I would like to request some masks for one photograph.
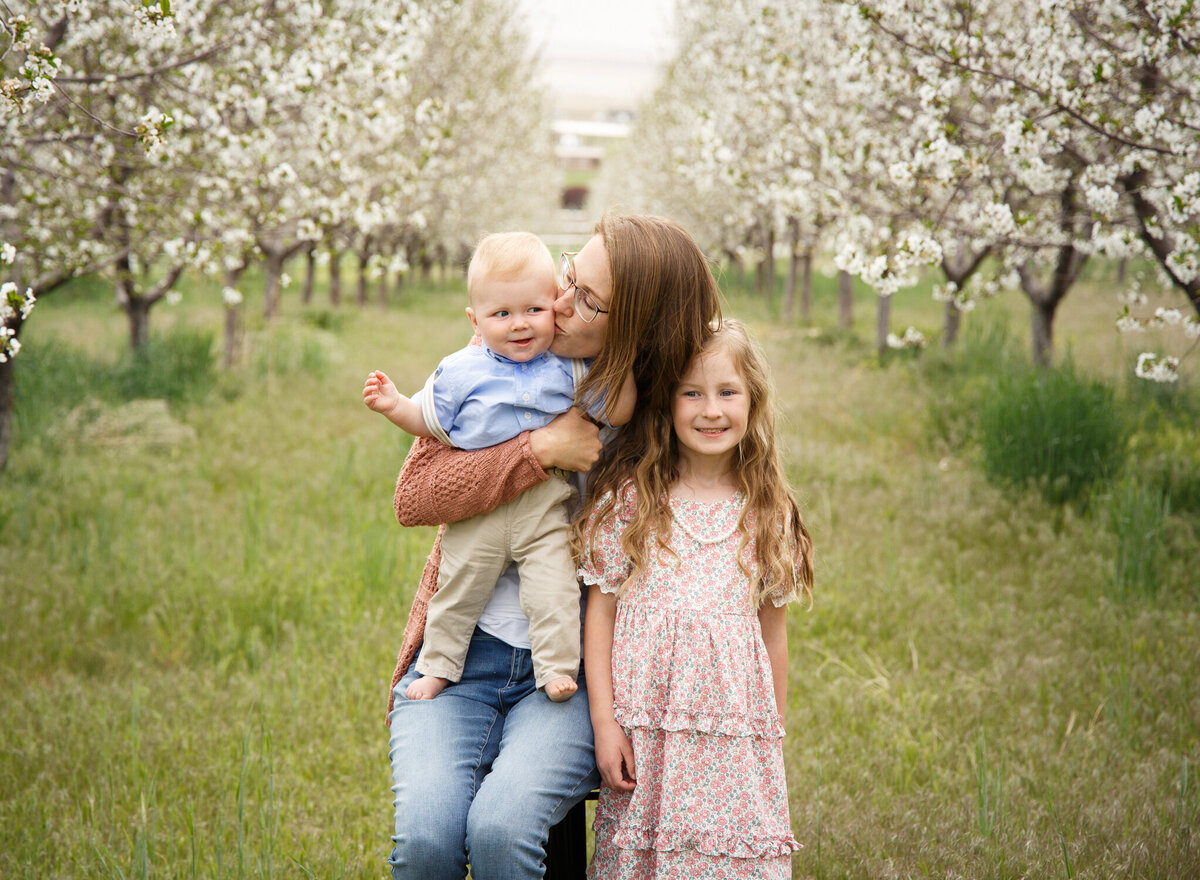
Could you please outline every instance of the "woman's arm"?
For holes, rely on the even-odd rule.
[[[489,448],[470,451],[455,449],[430,439],[420,438],[415,441],[399,474],[394,497],[396,519],[404,526],[437,525],[454,522],[491,511],[548,478],[547,470],[556,467],[568,470],[588,471],[598,457],[601,447],[597,428],[573,408],[542,428]]]
[[[771,665],[777,711],[781,716],[786,715],[788,670],[788,651],[786,621],[786,606],[776,607],[769,599],[760,606],[758,613],[763,639]]]
[[[611,666],[612,648],[616,609],[616,599],[613,594],[605,593],[596,585],[590,585],[584,627],[584,665],[587,681],[589,705],[594,734],[596,763],[604,784],[615,791],[632,792],[636,785],[635,762],[631,743],[614,716]]]

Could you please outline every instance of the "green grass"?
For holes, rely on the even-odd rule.
[[[1090,490],[1107,480],[1120,468],[1125,452],[1125,431],[1113,391],[1101,382],[1080,376],[1071,361],[1042,370],[1032,366],[1001,374],[985,398],[978,401],[980,411],[978,433],[984,471],[996,484],[1014,486],[1034,485],[1050,504],[1085,500]]]
[[[1109,526],[1116,539],[1116,551],[1111,581],[1111,596],[1117,601],[1124,601],[1130,598],[1154,598],[1162,584],[1162,571],[1165,554],[1164,531],[1170,518],[1170,496],[1163,488],[1128,480],[1115,487],[1108,504]]]
[[[0,730],[0,877],[382,878],[392,825],[384,712],[387,686],[408,607],[433,531],[395,526],[389,499],[406,440],[359,402],[364,374],[382,367],[404,388],[416,389],[439,358],[469,337],[460,284],[409,285],[390,307],[301,308],[292,289],[274,326],[261,323],[253,296],[246,307],[245,350],[237,368],[170,400],[169,419],[191,430],[166,443],[72,429],[71,414],[91,395],[107,415],[123,412],[127,397],[94,393],[121,364],[127,330],[108,293],[94,284],[45,298],[27,325],[16,371],[20,404],[11,459],[0,480],[0,683],[7,697]],[[1017,298],[995,299],[966,317],[962,351],[880,359],[874,354],[871,298],[863,294],[853,331],[837,333],[833,282],[819,278],[812,330],[782,324],[775,306],[736,290],[727,311],[747,319],[768,350],[781,392],[785,459],[818,549],[815,609],[790,614],[791,678],[785,749],[795,833],[806,848],[794,858],[794,877],[1176,877],[1200,875],[1200,723],[1194,687],[1200,679],[1198,585],[1194,374],[1169,393],[1124,382],[1129,357],[1112,328],[1111,298],[1099,281],[1067,298],[1057,332],[1081,374],[1108,384],[1131,429],[1123,468],[1095,490],[1104,503],[1053,505],[1035,491],[993,487],[982,472],[972,401],[991,373],[1023,361],[1028,307]],[[160,340],[184,328],[220,339],[222,311],[215,287],[193,279],[182,304],[156,309],[151,324]],[[941,307],[918,293],[897,295],[892,322],[936,334]],[[1150,587],[1113,588],[1120,565],[1148,573]],[[1151,564],[1142,560],[1147,529],[1162,535]]]

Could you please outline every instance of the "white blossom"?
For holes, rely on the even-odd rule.
[[[888,168],[888,172],[889,176],[893,182],[902,187],[909,187],[914,181],[915,177],[913,167],[911,162],[897,162],[892,164]]]
[[[889,333],[887,337],[887,343],[888,347],[896,350],[925,348],[927,342],[926,337],[915,328],[910,325],[901,337],[893,333]]]
[[[1139,378],[1160,383],[1172,383],[1178,381],[1178,373],[1179,359],[1171,356],[1161,356],[1153,352],[1144,352],[1139,355],[1135,369],[1135,375]]]
[[[1167,268],[1184,283],[1189,283],[1200,276],[1200,255],[1194,250],[1181,251],[1177,249],[1167,257]]]
[[[1001,202],[990,202],[982,206],[981,210],[984,229],[989,237],[996,239],[1001,239],[1015,234],[1017,230],[1011,207],[1007,203]]]

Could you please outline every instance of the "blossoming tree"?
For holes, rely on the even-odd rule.
[[[396,267],[398,249],[418,237],[445,247],[472,242],[486,226],[520,222],[540,191],[550,204],[548,127],[514,5],[506,0],[267,0],[202,0],[181,4],[97,0],[27,3],[4,0],[0,52],[0,194],[0,270],[4,274],[3,357],[0,361],[0,462],[7,454],[12,358],[35,294],[46,295],[73,276],[98,270],[108,274],[129,321],[132,346],[145,345],[151,311],[188,269],[219,275],[235,331],[238,272],[255,258],[267,261],[267,313],[276,308],[285,259],[301,250],[353,248],[364,267]]]
[[[1034,358],[1047,363],[1052,354],[1054,314],[1089,257],[1151,256],[1196,310],[1200,278],[1200,152],[1197,84],[1200,80],[1200,25],[1190,3],[1167,0],[984,0],[968,4],[945,0],[917,4],[892,0],[798,0],[750,3],[695,0],[684,5],[681,59],[686,75],[671,79],[658,99],[671,105],[671,149],[641,153],[648,164],[663,156],[674,181],[722,202],[716,217],[772,217],[777,235],[803,217],[837,253],[839,266],[861,276],[880,293],[878,339],[885,339],[888,297],[913,279],[915,268],[938,262],[946,278],[934,291],[947,302],[945,339],[951,340],[975,293],[1018,285],[1030,300]],[[988,258],[992,279],[967,286]]]
[[[956,81],[990,97],[990,112],[979,127],[984,137],[1004,145],[999,158],[1007,163],[1022,199],[1015,207],[1020,227],[1018,254],[1022,287],[1035,304],[1034,344],[1049,348],[1049,317],[1090,253],[1121,259],[1147,252],[1157,261],[1166,277],[1200,314],[1200,126],[1200,22],[1188,2],[1118,0],[997,0],[965,6],[947,1],[922,4],[864,2],[855,4],[875,27],[924,64],[926,82],[933,87]],[[1048,278],[1035,278],[1037,258],[1049,265]],[[1167,363],[1154,354],[1142,362]]]

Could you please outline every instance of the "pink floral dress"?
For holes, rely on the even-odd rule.
[[[617,878],[729,878],[790,878],[790,853],[800,848],[791,832],[782,749],[783,727],[775,706],[771,669],[747,576],[737,567],[738,519],[743,501],[741,496],[722,502],[706,503],[670,498],[674,521],[670,545],[677,558],[660,551],[617,603],[612,655],[612,673],[615,716],[631,740],[638,784],[629,795],[602,787],[595,820],[595,850],[588,877],[610,880]],[[593,556],[579,569],[583,579],[614,594],[632,570],[620,547],[620,532],[634,510],[631,490],[618,516],[596,535]],[[753,542],[742,553],[747,569],[753,571]]]

